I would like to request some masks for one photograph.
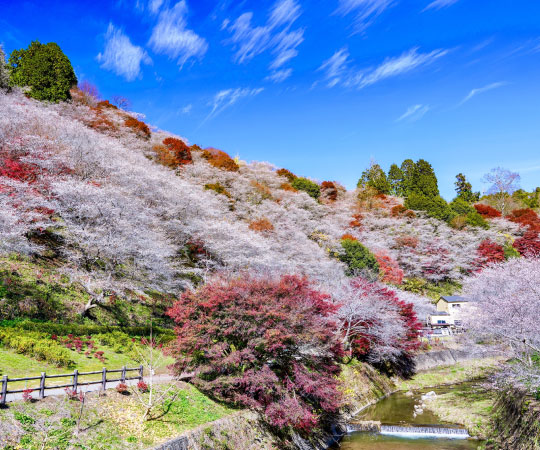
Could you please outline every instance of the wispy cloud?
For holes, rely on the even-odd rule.
[[[332,87],[340,84],[347,87],[354,87],[360,89],[376,83],[385,79],[401,75],[423,66],[427,66],[448,53],[449,50],[439,49],[426,53],[418,52],[418,48],[413,48],[399,56],[391,58],[389,57],[376,67],[362,70],[350,68],[349,54],[345,47],[338,51],[330,58],[323,63],[319,69],[325,72],[325,79],[328,80],[328,86]]]
[[[283,82],[286,79],[292,74],[292,70],[293,69],[289,68],[288,69],[284,69],[272,72],[271,74],[266,77],[265,76],[265,80],[270,81],[277,83]]]
[[[149,44],[155,52],[165,54],[174,59],[178,58],[178,64],[182,67],[185,62],[191,58],[202,58],[208,49],[208,45],[205,39],[196,34],[195,32],[187,28],[187,21],[186,17],[188,10],[187,5],[185,0],[181,0],[172,8],[162,10],[159,15],[158,21],[152,31]]]
[[[301,12],[299,3],[295,0],[278,0],[271,8],[268,19],[263,26],[253,26],[253,12],[245,12],[233,21],[226,19],[222,24],[221,28],[233,33],[229,40],[233,45],[235,49],[234,61],[238,63],[246,63],[256,56],[269,50],[275,56],[269,67],[275,75],[278,69],[298,55],[297,47],[303,42],[304,29],[290,30],[291,26],[298,18]]]
[[[397,2],[397,0],[339,0],[339,6],[336,12],[342,15],[346,15],[353,12],[356,16],[355,21],[355,32],[363,32],[368,26],[372,24],[374,20],[388,8]]]
[[[122,76],[128,81],[132,81],[141,75],[141,64],[151,64],[152,61],[146,52],[142,47],[134,45],[125,33],[121,29],[117,28],[110,22],[105,37],[105,47],[103,52],[97,55],[97,60],[101,63],[100,67],[114,72],[118,75]]]
[[[451,6],[452,5],[458,2],[460,0],[434,0],[425,7],[422,11],[423,12],[432,9],[436,9],[436,10]]]
[[[508,84],[507,82],[501,81],[502,82],[498,82],[492,83],[483,87],[479,88],[472,89],[469,93],[459,104],[460,105],[461,105],[465,103],[477,95],[504,86]]]
[[[230,89],[222,90],[217,93],[209,104],[212,106],[212,110],[203,122],[216,116],[229,107],[233,105],[243,98],[254,97],[264,90],[263,88],[237,88],[235,89]]]
[[[189,114],[191,112],[192,108],[192,104],[188,104],[180,109],[180,113],[183,114]]]
[[[151,13],[156,14],[164,3],[164,0],[149,0],[148,5],[148,7]]]
[[[416,105],[411,106],[407,109],[405,113],[403,114],[396,120],[397,122],[405,120],[412,121],[416,121],[423,117],[430,109],[429,105],[416,104]]]

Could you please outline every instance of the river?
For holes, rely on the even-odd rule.
[[[382,423],[381,432],[350,432],[343,440],[339,448],[343,450],[410,450],[414,449],[423,450],[466,450],[477,449],[479,441],[466,439],[467,433],[459,425],[443,422],[436,415],[425,409],[421,409],[422,395],[432,391],[439,394],[458,389],[459,390],[466,389],[470,386],[465,382],[464,384],[415,391],[414,395],[408,395],[404,392],[398,392],[391,395],[364,410],[353,419],[357,421],[377,421]],[[355,428],[353,423],[350,428]]]

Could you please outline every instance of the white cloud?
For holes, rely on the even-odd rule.
[[[339,0],[339,6],[336,12],[343,15],[346,15],[352,12],[356,14],[355,25],[357,32],[362,32],[382,13],[396,2],[395,0]]]
[[[319,69],[325,71],[325,77],[328,81],[328,86],[332,87],[339,84],[349,87],[355,87],[360,89],[388,78],[394,77],[411,71],[419,67],[428,65],[443,56],[447,54],[448,50],[438,49],[428,53],[419,53],[417,48],[413,48],[397,57],[391,58],[386,58],[381,64],[374,68],[361,70],[355,69],[349,69],[348,51],[344,48],[337,52],[329,59],[324,62]]]
[[[133,45],[127,35],[110,23],[105,36],[105,50],[97,55],[97,60],[101,63],[101,67],[107,70],[110,70],[123,77],[128,81],[132,81],[141,75],[141,64],[151,64],[152,62],[145,50],[141,47]]]
[[[178,58],[178,64],[182,67],[185,62],[192,57],[197,58],[201,58],[206,53],[208,46],[206,40],[198,35],[193,31],[187,28],[187,5],[185,0],[181,0],[172,8],[163,10],[159,15],[158,21],[152,31],[149,43],[153,50],[159,53],[166,54],[172,58]]]
[[[416,121],[423,117],[429,110],[431,108],[427,105],[418,104],[411,106],[407,109],[405,113],[398,118],[397,121],[402,121],[406,119],[409,121]]]
[[[332,87],[342,82],[344,77],[348,70],[348,62],[349,54],[348,50],[344,47],[333,54],[328,60],[324,61],[322,65],[317,69],[325,72],[325,78],[328,82],[328,87]]]
[[[148,7],[151,12],[151,13],[156,14],[164,3],[164,0],[149,0],[148,5]]]
[[[183,114],[189,114],[191,112],[192,108],[192,104],[188,104],[180,109],[180,113]]]
[[[476,88],[471,90],[467,96],[458,104],[461,105],[473,98],[475,96],[482,93],[498,88],[504,86],[508,84],[507,82],[495,82],[480,88]]]
[[[289,68],[288,69],[284,69],[272,72],[271,74],[266,77],[265,76],[265,80],[270,81],[277,83],[279,83],[283,81],[288,78],[292,74],[292,70],[293,69]]]
[[[426,6],[422,12],[432,9],[438,9],[436,10],[443,8],[448,7],[458,2],[460,0],[434,0]]]
[[[238,88],[234,89],[230,89],[222,90],[217,93],[209,104],[213,107],[206,119],[207,120],[218,115],[227,108],[233,105],[243,98],[256,96],[265,89],[261,88],[256,88],[252,89],[248,88]]]
[[[235,51],[234,60],[239,63],[247,62],[256,56],[266,51],[270,51],[274,56],[269,68],[274,72],[299,54],[297,48],[303,41],[304,29],[290,30],[291,25],[300,17],[300,6],[296,0],[278,0],[271,9],[266,23],[260,27],[252,25],[253,17],[253,12],[245,12],[232,22],[227,19],[222,23],[222,28],[227,30],[233,34],[229,41],[234,45]]]

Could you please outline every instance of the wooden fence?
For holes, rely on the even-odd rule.
[[[125,366],[120,369],[110,370],[103,368],[102,371],[84,372],[80,372],[76,369],[71,374],[47,375],[43,371],[40,376],[32,377],[10,378],[6,375],[2,376],[0,395],[0,405],[5,405],[8,394],[22,393],[28,389],[32,389],[32,392],[37,391],[40,399],[44,399],[46,390],[64,388],[72,388],[75,393],[80,386],[84,386],[101,384],[101,389],[106,391],[107,383],[116,382],[124,382],[128,380],[143,380],[143,364],[137,368],[126,368]],[[39,387],[31,388],[8,390],[8,382],[34,381],[40,379]],[[72,378],[71,383],[47,386],[46,379],[63,378],[68,378]],[[101,380],[80,382],[79,377],[102,374]],[[107,379],[107,374],[114,373],[120,373],[120,378]],[[127,377],[128,372],[138,372],[137,376]]]

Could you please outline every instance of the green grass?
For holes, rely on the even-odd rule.
[[[464,361],[451,366],[444,366],[431,369],[428,371],[419,373],[409,380],[402,381],[398,384],[398,388],[405,391],[422,389],[428,387],[433,387],[448,384],[454,384],[469,380],[483,378],[496,369],[499,360],[496,358],[488,358],[484,359]]]
[[[88,394],[81,423],[81,433],[75,433],[80,403],[57,398],[48,398],[35,404],[20,403],[12,404],[8,409],[0,410],[0,448],[38,450],[45,441],[45,449],[66,449],[70,448],[99,449],[143,449],[154,446],[188,430],[231,414],[235,411],[213,401],[190,385],[179,383],[169,391],[164,402],[158,406],[151,421],[142,422],[143,406],[139,403],[135,394],[125,396],[112,391],[102,398],[95,393]],[[168,385],[160,385],[159,390],[166,390]],[[14,430],[14,424],[18,431]]]

